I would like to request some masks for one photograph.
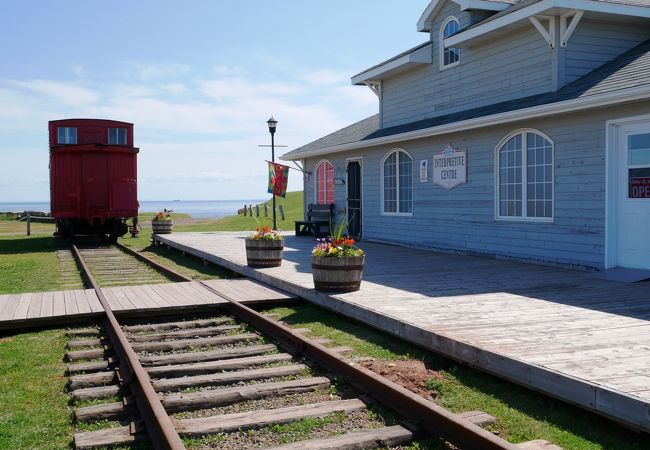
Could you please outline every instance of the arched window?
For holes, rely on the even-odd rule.
[[[325,160],[319,163],[316,168],[316,175],[315,179],[316,187],[316,202],[319,204],[329,204],[334,202],[334,170],[333,166],[330,162]]]
[[[413,161],[410,155],[406,151],[399,149],[395,149],[388,153],[383,159],[381,163],[382,189],[382,213],[392,215],[390,214],[398,215],[402,214],[411,215],[413,210]]]
[[[460,31],[460,23],[455,17],[451,16],[446,19],[441,26],[440,39],[440,60],[441,68],[447,68],[460,63],[460,49],[445,47],[445,39],[446,39],[456,34]]]
[[[507,136],[497,147],[496,161],[497,165],[497,219],[520,219],[543,221],[553,221],[554,146],[550,138],[538,131],[529,129],[517,131]]]

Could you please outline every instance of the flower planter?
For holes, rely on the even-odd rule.
[[[312,271],[315,289],[318,291],[329,292],[351,292],[359,290],[365,263],[365,255],[358,256],[340,257],[312,256]]]
[[[248,266],[257,268],[274,267],[281,266],[283,255],[284,239],[277,240],[255,239],[246,238],[246,253]]]
[[[152,220],[152,230],[154,234],[172,234],[173,221],[169,220],[158,221]]]

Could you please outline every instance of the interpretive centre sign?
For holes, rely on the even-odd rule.
[[[448,190],[453,188],[460,184],[467,183],[467,155],[466,151],[461,151],[449,145],[439,154],[433,155],[433,182]]]

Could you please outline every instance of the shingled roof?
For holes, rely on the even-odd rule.
[[[372,116],[289,152],[281,157],[285,160],[294,160],[307,156],[312,152],[346,144],[356,143],[425,129],[488,116],[506,112],[522,110],[539,106],[591,97],[601,94],[616,93],[643,86],[650,86],[650,39],[557,91],[531,96],[493,104],[468,110],[421,120],[401,125],[385,128],[379,128],[378,115]]]

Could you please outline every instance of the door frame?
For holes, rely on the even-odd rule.
[[[619,191],[619,158],[620,150],[618,146],[620,139],[620,130],[622,126],[644,123],[650,123],[650,114],[647,114],[610,120],[606,122],[606,167],[605,188],[606,192],[605,211],[605,251],[604,268],[607,269],[618,266],[618,244],[617,240],[618,234],[618,207],[617,202]]]
[[[355,157],[350,157],[345,159],[346,185],[346,221],[348,216],[348,204],[347,191],[349,182],[348,175],[347,167],[349,162],[359,162],[360,168],[360,180],[361,220],[361,228],[360,230],[362,239],[365,235],[365,208],[364,194],[363,183],[364,177],[363,168],[364,168],[362,156],[357,156]]]

